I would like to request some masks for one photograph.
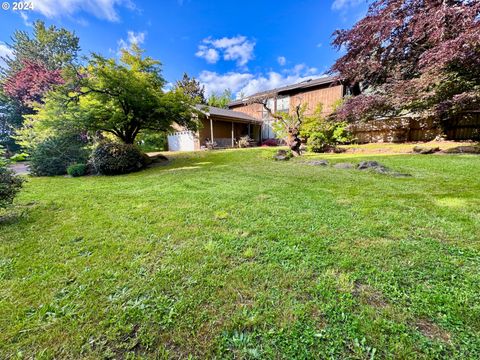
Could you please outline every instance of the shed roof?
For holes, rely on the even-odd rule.
[[[308,79],[298,83],[285,86],[262,92],[256,93],[242,99],[236,100],[229,103],[229,106],[243,105],[248,98],[270,94],[278,94],[280,95],[313,87],[330,84],[338,81],[338,77],[334,76],[324,76],[324,77],[313,79]]]
[[[233,121],[247,123],[251,123],[260,124],[263,122],[257,119],[242,112],[225,109],[211,106],[207,105],[196,105],[196,108],[206,115],[208,117],[212,117],[213,119],[229,121]]]

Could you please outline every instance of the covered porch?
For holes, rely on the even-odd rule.
[[[238,143],[240,139],[246,137],[250,138],[250,146],[255,146],[259,144],[261,140],[261,121],[240,112],[212,107],[208,107],[208,111],[203,111],[205,116],[202,120],[202,127],[199,132],[199,142],[201,148],[227,148],[238,147]]]

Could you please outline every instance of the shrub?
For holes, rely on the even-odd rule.
[[[88,167],[86,164],[81,163],[79,164],[73,164],[67,167],[67,174],[73,177],[78,177],[86,175]]]
[[[4,153],[2,148],[0,148],[0,208],[4,208],[13,202],[14,198],[21,188],[23,183],[23,179],[17,176],[10,170],[6,167],[7,163],[3,157]]]
[[[329,122],[322,124],[322,126],[315,131],[311,133],[307,140],[307,147],[308,151],[315,152],[326,152],[335,151],[338,144],[346,143],[351,141],[351,136],[346,129],[347,124],[342,122]]]
[[[262,142],[262,146],[266,146],[269,147],[274,146],[278,146],[278,143],[276,139],[268,139]]]
[[[300,136],[307,139],[307,150],[314,152],[324,152],[335,151],[338,144],[347,143],[353,139],[347,130],[348,123],[344,122],[333,121],[325,117],[322,112],[322,106],[319,104],[313,115],[305,118],[300,131]]]
[[[242,137],[238,140],[238,144],[239,148],[246,148],[250,146],[250,142],[253,140],[247,135],[247,136]]]
[[[139,150],[135,145],[113,142],[103,142],[96,147],[92,153],[90,161],[95,171],[100,174],[109,175],[124,174],[140,170],[148,163],[148,157]]]
[[[28,157],[28,154],[26,153],[17,153],[10,157],[10,160],[14,162],[19,162],[26,161]]]
[[[67,168],[70,165],[76,163],[82,163],[86,161],[88,157],[88,153],[84,148],[85,144],[78,135],[69,135],[50,138],[37,145],[33,150],[30,159],[31,159],[30,168],[33,175],[40,176],[45,176],[62,175],[66,174]]]
[[[22,188],[23,180],[21,177],[15,175],[13,171],[7,168],[7,161],[4,156],[5,156],[3,148],[0,147],[0,209],[6,207],[12,203],[15,196],[20,190]]]
[[[21,188],[23,183],[23,179],[15,175],[13,171],[10,170],[3,166],[0,166],[0,208],[4,208],[8,205],[12,203],[14,198]]]

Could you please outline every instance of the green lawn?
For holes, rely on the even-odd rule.
[[[171,164],[127,176],[70,178],[31,178],[16,202],[15,214],[0,222],[0,358],[137,358],[304,358],[368,359],[373,358],[437,358],[480,359],[480,156],[438,155],[310,155],[287,162],[272,161],[273,148],[177,154]],[[312,166],[301,163],[311,158],[325,158],[334,162],[374,159],[399,172],[412,173],[412,178],[398,178],[374,173]]]

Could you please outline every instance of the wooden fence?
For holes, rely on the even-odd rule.
[[[405,142],[426,141],[433,140],[438,135],[445,134],[449,140],[476,140],[480,139],[480,112],[474,112],[462,115],[445,122],[443,130],[439,127],[439,123],[433,118],[408,118],[404,117],[398,118],[373,120],[365,122],[354,123],[349,126],[349,130],[353,133],[356,138],[358,143],[379,142]]]

